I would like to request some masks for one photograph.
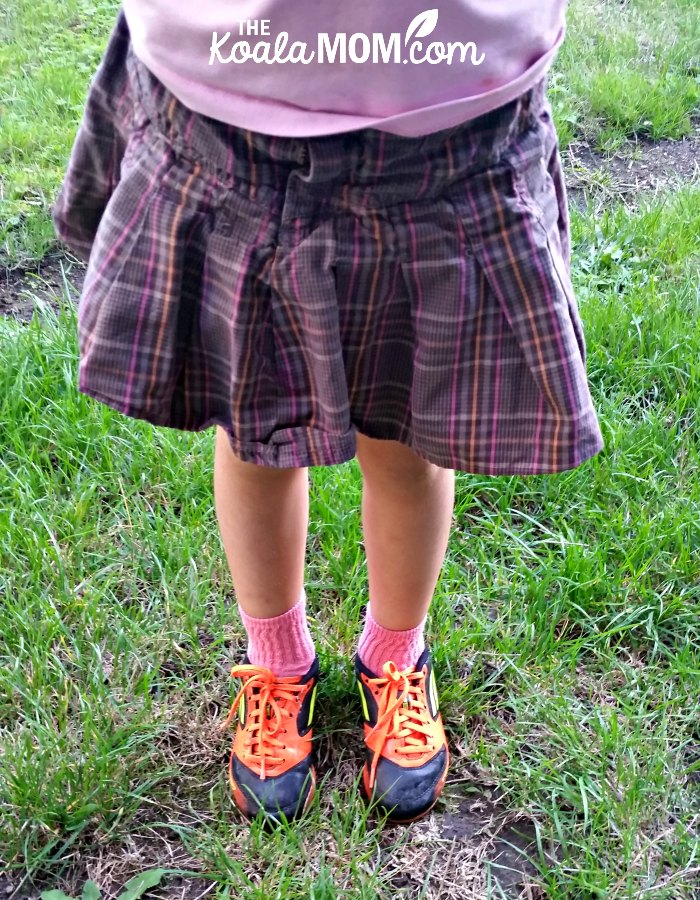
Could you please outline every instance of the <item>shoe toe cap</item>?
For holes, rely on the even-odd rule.
[[[268,815],[277,816],[282,812],[289,821],[301,815],[310,792],[314,786],[313,766],[310,760],[305,760],[283,774],[262,779],[254,772],[234,757],[232,767],[233,777],[247,802],[246,814],[253,817],[261,806]]]
[[[379,805],[390,812],[389,817],[393,819],[409,819],[419,815],[431,806],[436,798],[436,791],[446,765],[447,750],[443,747],[435,756],[421,767],[411,769],[402,767],[383,757],[378,761],[374,790],[374,796],[378,799]]]

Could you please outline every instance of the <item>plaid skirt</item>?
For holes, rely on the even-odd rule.
[[[53,211],[58,237],[89,264],[78,306],[79,391],[131,417],[190,432],[220,424],[240,459],[271,467],[325,466],[354,458],[357,434],[400,441],[437,466],[488,475],[551,473],[574,468],[604,447],[586,376],[584,334],[569,274],[569,221],[557,140],[544,80],[516,100],[477,119],[416,138],[367,129],[301,139],[251,132],[198,114],[183,105],[134,55],[124,14],[120,11],[104,56],[90,86],[84,114]]]

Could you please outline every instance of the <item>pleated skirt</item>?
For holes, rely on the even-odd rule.
[[[566,192],[545,80],[508,105],[449,129],[411,138],[371,129],[300,139],[249,131],[198,114],[181,104],[134,54],[125,17],[120,12],[90,92],[52,216],[59,238],[89,264],[78,308],[79,391],[124,414],[160,426],[196,432],[220,424],[239,458],[270,467],[323,466],[354,458],[357,434],[402,442],[435,465],[466,472],[496,475],[552,473],[577,467],[604,447],[587,379],[584,331],[570,277],[570,244]]]

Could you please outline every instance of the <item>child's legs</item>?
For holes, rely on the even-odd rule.
[[[397,441],[373,439],[357,433],[357,456],[363,475],[362,516],[372,615],[377,623],[387,629],[399,631],[415,628],[426,616],[443,563],[450,532],[454,499],[454,470],[438,467],[417,456],[411,449]]]
[[[454,471],[433,465],[397,441],[372,439],[357,433],[357,456],[363,476],[362,519],[373,617],[382,627],[397,631],[415,628],[426,616],[443,563],[449,537],[454,499]],[[304,569],[309,510],[308,468],[275,469],[241,461],[233,453],[224,430],[217,427],[214,475],[215,505],[223,542],[239,604],[248,615],[262,618],[281,615],[297,603],[304,585]]]
[[[302,594],[309,507],[307,468],[276,469],[242,461],[234,455],[225,431],[217,425],[214,470],[215,509],[238,603],[246,614],[259,618],[280,616],[296,604]]]

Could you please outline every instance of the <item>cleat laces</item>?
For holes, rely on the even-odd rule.
[[[286,704],[298,705],[299,694],[309,689],[309,683],[299,685],[297,677],[279,678],[270,669],[252,664],[240,664],[231,669],[231,678],[247,678],[233,701],[226,721],[219,726],[223,730],[228,726],[236,713],[241,697],[250,688],[250,698],[247,705],[245,728],[247,735],[244,744],[250,755],[250,759],[260,770],[260,778],[265,780],[267,767],[273,767],[284,762],[284,757],[274,751],[286,748],[278,736],[285,720],[296,715],[297,710],[292,711]]]
[[[378,762],[387,741],[393,737],[401,743],[395,749],[397,753],[413,758],[417,755],[421,756],[434,747],[432,719],[425,702],[425,672],[416,672],[413,666],[401,672],[393,661],[387,661],[383,667],[384,676],[368,679],[368,683],[380,686],[382,691],[378,699],[378,721],[366,739],[376,745],[370,771],[370,789],[374,787]],[[398,690],[397,698],[392,700],[391,695]]]

